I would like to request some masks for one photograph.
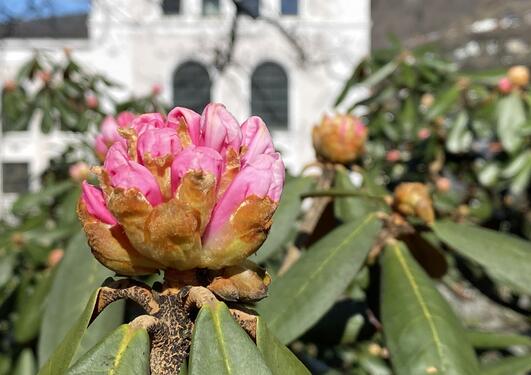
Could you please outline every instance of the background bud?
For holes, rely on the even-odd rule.
[[[510,82],[513,85],[517,87],[521,87],[526,86],[529,82],[529,70],[527,67],[520,65],[516,66],[514,66],[509,69],[507,73],[507,76]]]

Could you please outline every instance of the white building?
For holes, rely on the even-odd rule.
[[[325,111],[330,111],[334,101],[354,65],[368,53],[370,36],[370,0],[239,0],[239,7],[260,15],[255,19],[243,14],[238,19],[235,42],[229,61],[224,64],[230,48],[231,32],[236,11],[235,1],[226,0],[93,0],[87,20],[88,38],[33,38],[3,39],[0,44],[0,81],[12,78],[19,67],[37,49],[61,55],[64,47],[72,48],[74,57],[86,66],[102,73],[123,84],[127,91],[140,95],[148,92],[155,83],[163,87],[162,96],[168,102],[199,109],[208,101],[222,102],[241,121],[251,114],[261,115],[269,126],[277,147],[284,155],[287,165],[295,171],[314,157],[309,132]],[[3,172],[0,176],[0,206],[6,206],[17,191],[38,188],[38,176],[46,168],[49,158],[58,153],[66,135],[55,133],[43,135],[35,125],[25,132],[6,132],[0,135],[0,160]]]

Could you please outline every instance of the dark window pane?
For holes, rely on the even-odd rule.
[[[235,2],[238,8],[238,12],[244,14],[248,15],[254,18],[258,17],[260,13],[259,8],[259,0],[240,0]]]
[[[162,7],[164,14],[179,14],[180,12],[180,0],[163,0]]]
[[[203,15],[215,15],[219,14],[220,10],[220,7],[219,0],[203,0]]]
[[[192,62],[186,62],[179,67],[174,73],[173,90],[174,105],[190,108],[199,113],[201,113],[204,108],[210,101],[211,82],[208,72],[205,67],[198,63]]]
[[[2,187],[4,193],[23,193],[28,191],[29,187],[29,180],[28,163],[2,163]]]
[[[298,13],[298,0],[282,0],[281,5],[281,13],[284,15],[297,15]]]
[[[288,78],[283,68],[276,63],[266,62],[257,67],[252,76],[251,85],[251,109],[252,115],[260,116],[271,129],[287,129],[288,125]]]

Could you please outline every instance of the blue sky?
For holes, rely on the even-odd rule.
[[[27,20],[30,19],[50,17],[50,16],[55,15],[78,14],[87,12],[90,6],[90,0],[0,0],[0,22],[4,22],[12,18]]]

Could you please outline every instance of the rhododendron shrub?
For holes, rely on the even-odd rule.
[[[105,154],[103,166],[97,170],[100,187],[84,183],[78,211],[94,254],[105,266],[121,274],[132,275],[151,273],[159,269],[187,270],[197,268],[217,269],[238,264],[258,249],[265,239],[271,224],[271,218],[279,202],[284,180],[284,166],[280,156],[274,149],[270,135],[264,122],[259,117],[251,117],[241,124],[220,104],[209,104],[201,115],[184,108],[174,108],[165,119],[160,114],[146,114],[133,118],[123,113],[116,122],[111,117],[105,120],[101,133],[96,140],[97,153]]]

